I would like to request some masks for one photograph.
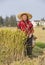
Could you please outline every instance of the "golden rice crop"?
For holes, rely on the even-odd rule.
[[[45,54],[36,58],[30,59],[31,58],[27,58],[22,61],[14,61],[9,65],[45,65]]]
[[[20,30],[16,28],[0,28],[0,62],[2,62],[7,63],[5,62],[9,63],[13,60],[19,59],[24,55],[22,54],[24,51],[24,46],[25,40],[27,37],[24,32],[23,32]]]

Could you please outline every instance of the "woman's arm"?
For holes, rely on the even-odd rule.
[[[33,26],[28,33],[28,36],[31,37],[33,35],[34,31]]]

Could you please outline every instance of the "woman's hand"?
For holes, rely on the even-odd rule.
[[[31,35],[30,33],[29,38],[31,38],[32,34]]]

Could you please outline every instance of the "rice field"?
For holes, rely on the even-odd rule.
[[[44,42],[45,44],[45,30],[42,29],[42,27],[35,27],[34,30],[34,34],[37,38],[36,42]]]
[[[21,60],[17,60],[15,61],[16,56],[18,57],[16,58],[21,58],[23,57],[19,55],[21,54],[22,56],[22,53],[21,53],[23,49],[23,45],[22,47],[24,41],[26,37],[25,34],[16,28],[14,27],[7,27],[9,28],[5,27],[1,27],[3,28],[0,28],[0,51],[1,49],[0,54],[0,65],[45,65],[45,44],[42,43],[45,43],[45,30],[42,30],[42,27],[36,27],[34,28],[35,32],[34,30],[34,35],[37,37],[36,42],[37,43],[33,50],[33,55],[38,56],[36,57],[31,58],[33,59],[26,57],[25,57]],[[18,56],[17,54],[18,51]],[[18,45],[16,45],[17,43]],[[21,37],[20,38],[20,36],[21,36]],[[17,40],[18,40],[18,41],[17,42]],[[18,43],[19,43],[20,44],[18,44]],[[22,43],[22,44],[21,45],[21,43]],[[14,45],[15,45],[15,46],[14,47]],[[17,46],[17,47],[16,48],[16,46]],[[16,51],[16,52],[15,53],[15,51]],[[38,61],[37,62],[37,60],[38,60]]]

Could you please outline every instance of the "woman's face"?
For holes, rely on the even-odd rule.
[[[26,21],[28,19],[27,15],[23,15],[22,18],[22,20]]]

